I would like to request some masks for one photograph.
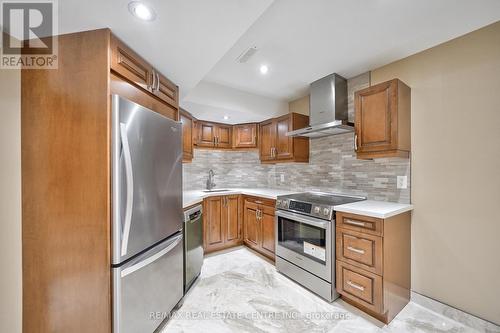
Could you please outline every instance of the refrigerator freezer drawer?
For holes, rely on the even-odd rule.
[[[152,333],[168,315],[175,306],[183,297],[183,236],[181,231],[143,254],[119,267],[113,268],[114,293],[113,298],[113,333]]]

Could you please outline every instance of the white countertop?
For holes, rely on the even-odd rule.
[[[404,204],[388,202],[369,200],[365,200],[352,203],[342,205],[334,206],[335,211],[355,214],[385,219],[408,211],[411,211],[414,207],[410,204]]]
[[[412,204],[404,204],[370,200],[366,200],[342,205],[334,206],[335,211],[355,214],[385,219],[413,209]],[[271,199],[276,199],[277,196],[298,193],[297,191],[291,191],[278,189],[260,188],[228,188],[227,191],[213,192],[205,192],[202,190],[192,190],[183,192],[183,209],[202,202],[205,197],[236,194],[251,195]]]
[[[285,195],[290,194],[297,193],[297,191],[291,191],[278,189],[260,188],[229,188],[228,191],[216,192],[203,192],[203,190],[192,190],[183,192],[183,208],[186,208],[195,204],[202,202],[204,198],[212,196],[224,195],[239,194],[248,195],[252,195],[264,198],[272,199],[276,199],[280,195]]]

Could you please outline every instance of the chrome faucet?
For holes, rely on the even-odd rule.
[[[211,168],[208,173],[208,177],[206,185],[207,190],[212,190],[217,185],[214,182],[214,178],[215,174],[213,170]]]

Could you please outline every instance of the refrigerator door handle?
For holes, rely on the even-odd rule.
[[[120,123],[120,130],[121,140],[123,147],[124,159],[125,163],[126,181],[127,192],[126,193],[126,201],[125,218],[123,234],[122,242],[121,255],[123,256],[127,254],[127,249],[131,225],[134,194],[134,185],[131,154],[129,143],[128,141],[126,123]]]
[[[135,264],[122,270],[121,272],[121,276],[122,278],[148,265],[154,262],[159,259],[165,255],[178,245],[179,242],[182,241],[183,236],[182,233],[175,237],[174,237],[173,241],[165,248],[159,252],[147,258],[146,259]]]

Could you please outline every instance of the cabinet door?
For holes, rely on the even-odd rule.
[[[150,92],[151,92],[151,81],[153,69],[150,65],[133,51],[114,36],[111,34],[110,47],[110,57],[111,55],[110,63],[111,69],[118,74],[141,88]]]
[[[216,146],[220,148],[231,148],[232,126],[217,125],[217,130],[216,134],[217,138],[216,139]]]
[[[241,230],[239,220],[239,195],[229,195],[222,198],[223,202],[223,206],[222,222],[225,226],[225,241],[227,246],[235,245],[241,241]]]
[[[293,138],[286,136],[287,132],[291,131],[292,127],[292,119],[290,115],[286,115],[281,117],[276,120],[276,129],[277,127],[276,137],[275,156],[277,160],[282,160],[291,159],[293,156]]]
[[[192,138],[193,142],[193,146],[197,146],[198,145],[199,137],[199,123],[197,120],[193,119],[192,121],[193,123]]]
[[[180,119],[182,124],[182,128],[183,134],[182,132],[183,144],[183,162],[190,162],[193,157],[193,141],[192,118],[184,114],[180,114]]]
[[[216,126],[215,124],[203,122],[198,122],[199,137],[198,144],[196,145],[203,147],[213,147],[215,146]]]
[[[259,134],[260,142],[259,148],[260,152],[260,161],[274,161],[274,151],[276,139],[276,123],[273,119],[260,123],[260,136]]]
[[[269,257],[274,259],[275,247],[275,220],[274,207],[266,206],[260,206],[259,208],[261,211],[260,225],[261,235],[261,241],[260,245],[262,250],[262,253]]]
[[[152,74],[155,76],[154,80],[153,93],[158,97],[164,101],[174,106],[178,106],[178,87],[173,83],[165,77],[156,71]]]
[[[393,80],[356,92],[355,97],[355,128],[357,144],[357,152],[359,153],[395,149],[397,148],[396,136],[397,124],[397,81]]]
[[[204,212],[203,216],[204,224],[204,247],[206,251],[214,250],[223,246],[224,242],[224,225],[221,220],[222,204],[222,200],[220,196],[216,196],[204,199]]]
[[[257,148],[257,124],[244,124],[240,125],[233,125],[233,148]]]
[[[244,239],[245,243],[251,247],[258,249],[259,247],[259,240],[258,236],[259,230],[258,225],[259,227],[257,216],[257,205],[253,203],[249,202],[245,202],[244,213]]]

